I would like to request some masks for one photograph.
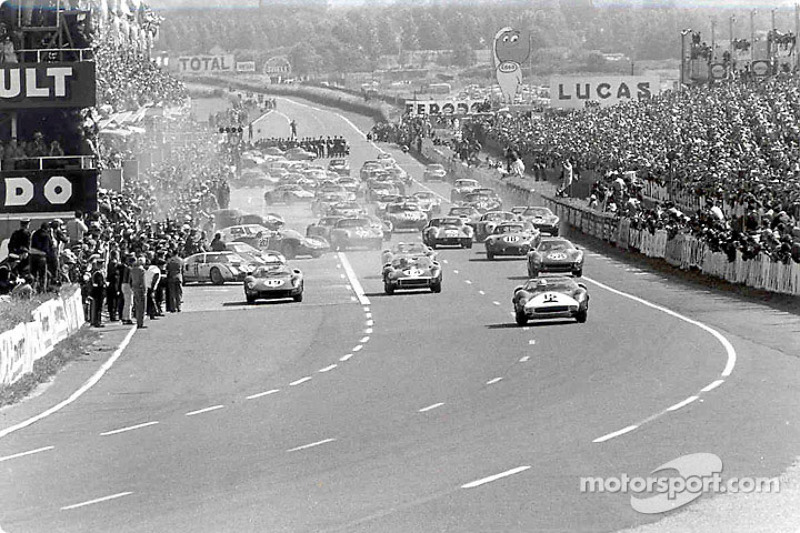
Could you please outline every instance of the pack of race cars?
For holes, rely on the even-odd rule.
[[[228,252],[199,254],[187,261],[188,281],[242,281],[248,303],[263,298],[289,298],[302,302],[303,276],[302,271],[289,267],[286,260],[301,255],[319,256],[326,252],[361,249],[381,251],[381,277],[386,295],[405,290],[429,290],[434,293],[442,292],[442,268],[437,257],[438,249],[444,247],[472,248],[475,243],[483,244],[487,260],[492,261],[505,256],[525,258],[528,282],[516,288],[512,299],[517,323],[524,326],[531,319],[569,317],[584,323],[588,313],[588,289],[576,280],[583,274],[584,252],[559,234],[559,218],[546,207],[518,206],[506,211],[498,194],[473,179],[457,179],[450,192],[451,208],[444,210],[440,195],[427,190],[410,193],[414,180],[385,152],[372,160],[366,161],[356,174],[346,159],[332,159],[326,167],[307,160],[293,161],[272,158],[261,165],[270,176],[263,200],[267,207],[277,203],[307,203],[318,220],[307,227],[304,235],[286,228],[282,220],[259,223],[233,224],[221,229]],[[432,164],[425,169],[422,181],[445,181],[448,173],[441,165]],[[394,234],[407,231],[420,234],[422,242],[397,242],[387,247]]]

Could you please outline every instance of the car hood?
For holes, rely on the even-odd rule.
[[[555,250],[557,251],[541,252],[537,252],[544,262],[570,262],[579,259],[582,254],[579,250]]]
[[[559,292],[543,292],[534,294],[525,304],[526,309],[527,308],[557,306],[578,306],[579,302],[572,297],[571,295]]]

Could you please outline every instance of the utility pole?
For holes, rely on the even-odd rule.
[[[712,18],[711,23],[711,60],[714,60],[716,46],[715,45],[715,40],[716,20]]]
[[[681,90],[683,90],[683,87],[687,82],[685,74],[686,72],[686,63],[687,59],[686,46],[686,36],[691,33],[692,29],[685,29],[680,32],[681,40],[681,57],[680,82]]]
[[[730,35],[729,51],[731,55],[731,60],[733,60],[733,56],[734,52],[733,48],[734,40],[734,35],[733,26],[736,19],[734,14],[729,17],[729,37]]]
[[[776,14],[777,8],[773,8],[771,11],[771,28],[772,30],[776,30],[777,26],[776,25]]]
[[[794,34],[796,39],[800,38],[800,4],[795,4],[795,30]],[[800,55],[797,51],[797,44],[795,44],[793,51],[795,55],[795,66],[798,67],[797,60]]]
[[[757,11],[756,9],[752,9],[750,13],[750,57],[751,63],[754,59],[755,49],[755,41],[754,18]]]

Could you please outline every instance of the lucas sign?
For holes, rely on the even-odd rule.
[[[94,62],[75,62],[71,63],[22,63],[11,66],[7,64],[0,67],[0,109],[47,108],[80,108],[91,107],[96,104],[96,77]]]
[[[201,74],[219,72],[233,72],[235,67],[234,55],[229,55],[207,56],[190,56],[178,57],[174,63],[179,73],[197,73]]]
[[[2,202],[0,213],[16,213],[69,212],[77,210],[89,212],[97,210],[97,170],[48,170],[46,171],[9,171],[0,173],[0,198]]]
[[[551,100],[551,107],[559,109],[584,109],[588,102],[595,102],[604,107],[627,101],[647,99],[660,93],[660,79],[656,76],[615,76],[573,77],[553,76],[551,80],[550,88]]]

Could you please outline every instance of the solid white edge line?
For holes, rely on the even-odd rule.
[[[332,364],[319,370],[317,371],[320,373],[325,373],[330,371],[338,367],[338,365],[336,364]]]
[[[699,398],[699,396],[693,395],[695,396],[691,396],[685,400],[674,405],[666,409],[668,411],[675,411],[693,402]]]
[[[72,403],[96,384],[119,358],[129,343],[136,330],[135,328],[131,328],[128,333],[112,355],[81,387],[71,394],[68,398],[39,414],[15,425],[9,427],[0,431],[0,438],[4,437],[12,433],[29,426],[57,412],[66,406]]]
[[[219,404],[214,406],[209,407],[195,411],[189,412],[184,415],[186,416],[194,416],[200,414],[217,410],[224,408],[224,405]]]
[[[341,362],[345,362],[352,358],[354,354],[350,353],[343,356],[338,360]]]
[[[444,402],[439,402],[441,403],[436,403],[420,409],[419,408],[418,412],[421,413],[427,412],[442,406],[444,405]]]
[[[54,449],[54,446],[48,446],[39,448],[3,457],[0,457],[0,462],[22,457]]]
[[[280,392],[280,389],[273,389],[271,390],[251,395],[246,397],[247,400],[257,399],[258,398],[273,394]]]
[[[702,389],[701,388],[701,392],[709,392],[713,390],[724,383],[725,380],[716,380]]]
[[[366,295],[351,265],[344,252],[338,252],[338,256],[342,264],[346,274],[358,301],[362,305],[370,305],[370,300]]]
[[[287,450],[287,453],[303,450],[318,446],[324,444],[333,442],[337,439],[334,438],[325,439],[320,441],[308,444]]]
[[[291,386],[295,386],[306,382],[311,380],[313,378],[309,376],[307,376],[290,383],[289,385]]]
[[[122,492],[119,493],[103,497],[75,504],[63,507],[61,507],[60,511],[70,510],[90,505],[107,501],[123,497],[134,493],[130,492]]]
[[[462,489],[468,489],[477,487],[482,485],[488,483],[516,474],[520,473],[527,470],[531,468],[531,466],[527,465],[526,466],[522,466],[497,474],[468,483],[461,486]]]
[[[155,425],[160,423],[157,421],[152,421],[144,423],[118,429],[100,433],[100,436],[108,436],[139,429]]]
[[[603,436],[593,440],[592,443],[601,443],[630,432],[638,428],[638,425],[631,425],[623,429]]]

